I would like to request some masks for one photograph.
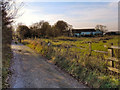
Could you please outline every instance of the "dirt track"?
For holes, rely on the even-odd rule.
[[[67,74],[60,70],[54,65],[50,63],[46,62],[45,58],[44,58],[36,53],[31,49],[21,44],[16,44],[12,43],[12,48],[14,57],[12,61],[12,65],[11,69],[13,73],[12,78],[11,76],[10,82],[11,88],[85,88],[87,87],[83,85],[78,82],[73,78]]]

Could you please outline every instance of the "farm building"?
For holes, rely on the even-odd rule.
[[[120,35],[120,31],[109,31],[104,34],[106,35]]]
[[[103,32],[99,31],[101,30],[89,29],[72,29],[72,32],[73,36],[79,37],[82,36],[92,36],[99,35],[103,35]]]

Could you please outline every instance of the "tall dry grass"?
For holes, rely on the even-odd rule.
[[[89,52],[80,52],[76,51],[76,52],[71,50],[71,46],[67,44],[65,44],[55,45],[51,43],[50,47],[49,45],[48,47],[48,41],[44,41],[43,39],[37,39],[33,40],[29,39],[30,40],[26,40],[22,41],[22,43],[28,46],[36,51],[42,55],[46,57],[50,60],[56,65],[67,72],[78,80],[88,85],[88,86],[96,88],[101,87],[108,88],[115,87],[119,87],[119,80],[120,80],[116,74],[111,74],[107,69],[107,63],[105,59],[100,55],[94,56],[89,56]]]

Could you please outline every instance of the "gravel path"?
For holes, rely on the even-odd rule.
[[[52,64],[47,62],[46,59],[36,53],[31,49],[30,48],[23,45],[19,43],[20,44],[16,44],[12,43],[12,48],[14,57],[12,61],[11,69],[13,73],[12,78],[11,76],[10,82],[11,88],[85,88],[87,87],[83,85],[78,82],[73,78],[66,73],[65,73],[61,70],[59,70],[56,66]]]

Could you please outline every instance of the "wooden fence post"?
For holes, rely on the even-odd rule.
[[[113,57],[114,56],[113,52],[113,48],[108,48],[108,56]],[[114,63],[111,59],[110,64],[111,65],[109,66],[114,67]]]
[[[108,57],[105,58],[109,61],[109,64],[108,69],[111,71],[118,73],[120,73],[119,69],[118,68],[120,67],[117,66],[116,68],[115,65],[116,64],[118,65],[119,64],[119,60],[118,58],[114,57],[114,53],[113,50],[116,49],[120,49],[120,47],[114,46],[112,46],[108,48]],[[114,62],[118,62],[118,63],[116,63]]]
[[[67,46],[67,54],[69,50],[69,46]]]
[[[51,42],[49,40],[47,44],[48,48],[48,53],[52,52],[51,51]]]
[[[92,50],[92,44],[93,43],[89,42],[89,56],[91,56]]]
[[[59,48],[59,53],[60,53],[63,47],[62,44]]]

